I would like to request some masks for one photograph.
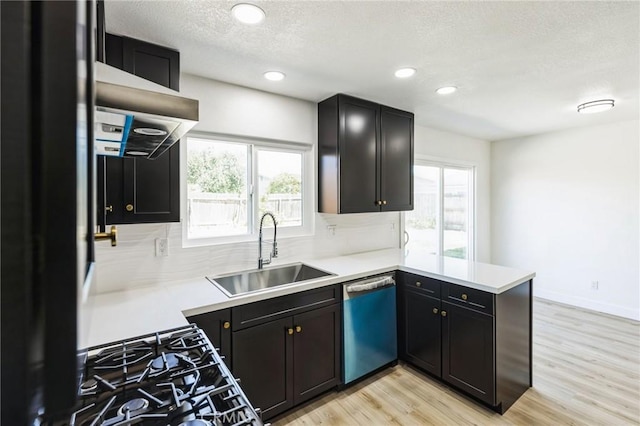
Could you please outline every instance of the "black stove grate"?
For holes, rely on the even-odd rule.
[[[76,408],[67,421],[50,423],[55,425],[82,426],[122,426],[129,425],[198,426],[263,425],[259,416],[202,330],[193,325],[146,335],[111,344],[98,346],[88,349],[82,382],[79,387],[79,400]]]

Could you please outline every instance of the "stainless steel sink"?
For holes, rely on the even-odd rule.
[[[289,264],[290,265],[245,271],[236,274],[232,274],[215,277],[205,277],[211,282],[216,285],[224,292],[231,297],[250,292],[258,291],[279,286],[315,279],[327,276],[336,275],[331,273],[314,268],[302,263]]]

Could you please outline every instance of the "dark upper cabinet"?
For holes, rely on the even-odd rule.
[[[180,220],[179,178],[180,156],[179,142],[155,160],[98,156],[98,220],[100,225],[111,224],[175,222]],[[175,90],[179,90],[179,52],[174,50],[130,38],[107,34],[105,41],[106,62],[110,65]]]
[[[126,37],[122,37],[122,69],[126,71],[179,92],[180,64],[180,59],[178,51],[139,40]]]
[[[402,111],[350,96],[339,94],[318,103],[318,144],[319,148],[318,163],[318,211],[325,213],[352,213],[411,210],[413,205],[414,117],[412,113]]]
[[[383,106],[381,110],[380,141],[379,147],[380,155],[380,169],[379,173],[380,187],[380,199],[383,200],[382,211],[404,211],[413,209],[413,192],[414,126],[414,117],[411,113]]]
[[[177,91],[179,90],[180,63],[180,56],[178,51],[165,47],[139,40],[107,33],[105,39],[105,54],[107,64]]]
[[[207,336],[214,346],[218,349],[220,354],[224,357],[224,361],[231,371],[232,367],[231,360],[231,309],[225,309],[217,311],[187,317],[188,321],[195,324],[204,331]]]

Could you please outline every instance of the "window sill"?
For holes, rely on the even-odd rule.
[[[258,233],[255,234],[250,234],[222,237],[189,238],[183,238],[182,244],[182,248],[204,247],[211,246],[218,246],[234,244],[251,243],[258,243]],[[295,230],[277,229],[277,241],[287,240],[292,238],[313,237],[315,232],[305,229],[299,229]],[[263,241],[272,241],[273,232],[271,227],[265,230],[263,230]],[[183,235],[186,235],[186,229],[185,231]]]

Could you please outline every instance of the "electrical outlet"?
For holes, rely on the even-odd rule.
[[[599,282],[597,281],[592,281],[591,284],[591,289],[594,290],[598,290],[599,288]]]
[[[167,238],[156,238],[155,241],[155,253],[156,257],[168,257],[169,253],[169,243]]]
[[[336,233],[336,225],[327,225],[327,235],[330,237],[334,237]]]

